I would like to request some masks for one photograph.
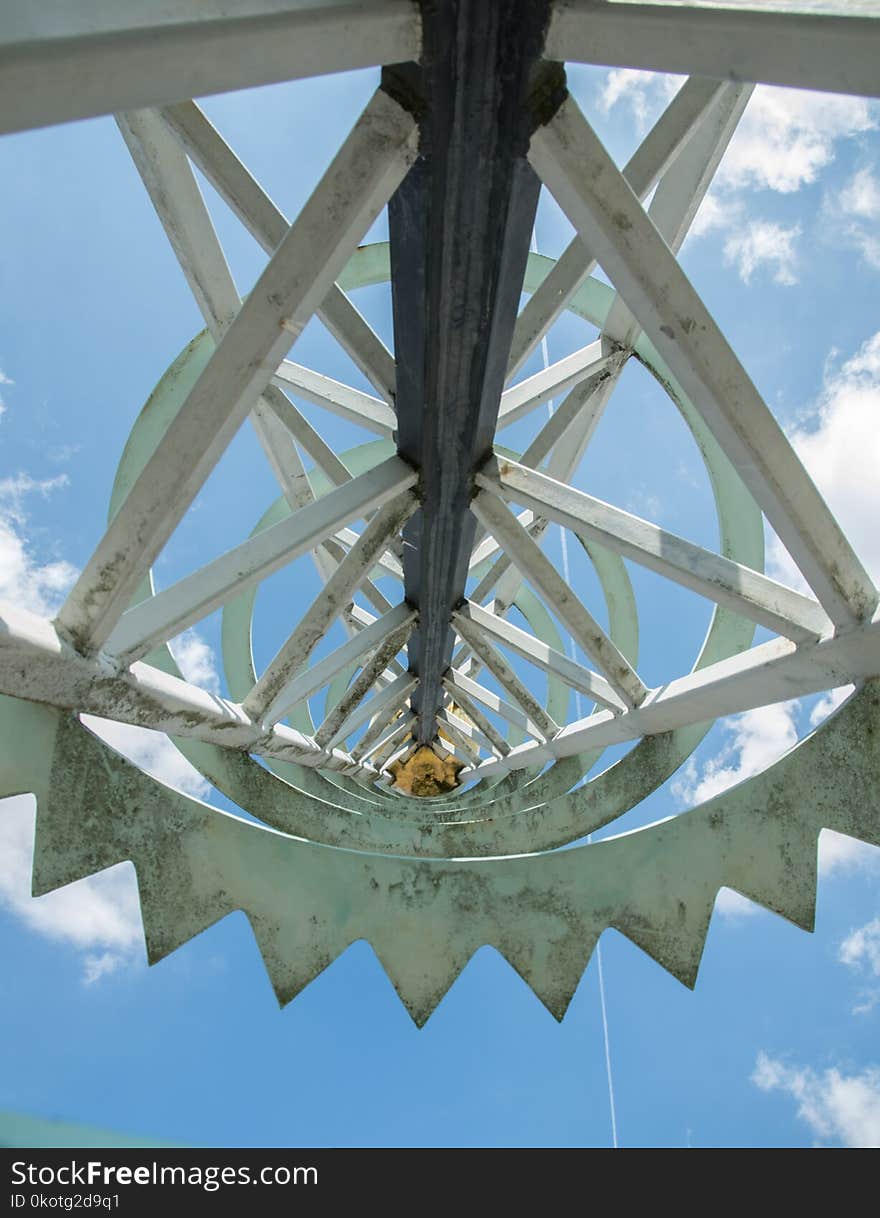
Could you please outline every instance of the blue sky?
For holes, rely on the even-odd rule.
[[[22,797],[0,803],[0,928],[5,956],[0,1107],[149,1137],[207,1145],[607,1146],[611,1139],[608,1084],[595,960],[560,1027],[494,949],[482,948],[422,1031],[416,1031],[368,945],[358,942],[280,1013],[245,918],[234,914],[149,971],[145,966],[132,869],[128,864],[38,900],[28,897],[34,801]],[[163,370],[203,324],[114,122],[100,119],[0,141],[0,371],[0,596],[51,614],[101,534],[117,460],[139,410]],[[726,891],[719,896],[696,992],[690,993],[613,930],[601,940],[618,1138],[626,1146],[742,1146],[876,1145],[880,1139],[880,909],[880,851],[827,833],[822,839],[817,933],[813,937]],[[683,263],[876,577],[880,577],[880,535],[876,532],[880,391],[880,108],[875,102],[757,89],[683,252]],[[578,476],[579,486],[706,545],[717,540],[707,480],[695,447],[674,409],[641,368],[629,367]],[[206,100],[205,111],[290,218],[296,214],[375,85],[374,73],[359,73]],[[816,698],[719,722],[684,769],[621,824],[627,828],[672,814],[763,768],[820,720],[834,700]],[[245,537],[278,492],[247,424],[220,463],[155,568],[162,586]],[[625,161],[679,82],[660,77],[575,68],[569,85],[620,163]],[[710,617],[706,603],[633,572],[643,627],[641,670],[652,684],[689,667]],[[267,662],[319,585],[308,558],[268,581],[258,600],[254,649]],[[226,807],[165,739],[114,726],[106,737],[164,779]],[[239,288],[247,292],[265,258],[207,187],[205,194]],[[178,641],[177,654],[189,678],[221,690],[216,615]],[[367,390],[359,374],[316,321],[297,344],[293,359]],[[571,229],[544,196],[535,233],[541,253],[561,253]],[[567,318],[549,336],[551,361],[591,339],[589,326]],[[355,301],[390,344],[388,290],[370,287]],[[366,436],[305,408],[335,447],[345,448]],[[785,551],[768,535],[768,570],[796,580]],[[585,597],[594,593],[590,572],[572,553],[572,581]],[[561,561],[558,531],[547,551]],[[369,239],[387,235],[381,217]]]

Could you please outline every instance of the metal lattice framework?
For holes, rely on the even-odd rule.
[[[99,3],[6,18],[0,32],[0,115],[7,131],[112,112],[205,321],[146,403],[119,466],[107,530],[53,623],[11,606],[0,614],[0,793],[37,793],[36,893],[129,858],[136,863],[150,959],[156,960],[235,908],[248,912],[282,1002],[356,938],[369,937],[413,1016],[423,1022],[478,945],[493,942],[560,1017],[601,932],[613,925],[692,985],[716,892],[723,883],[810,927],[815,896],[816,835],[824,825],[877,841],[879,593],[782,431],[676,257],[756,82],[880,96],[880,20],[584,0],[427,3],[257,0],[214,6],[176,0],[161,25],[140,2],[110,19]],[[629,360],[638,360],[668,393],[703,452],[718,512],[721,545],[715,553],[574,487],[597,425]],[[289,222],[190,97],[380,64],[381,83],[299,215]],[[861,688],[829,724],[770,771],[672,822],[562,853],[553,852],[617,818],[673,774],[717,717],[853,682]],[[149,571],[246,417],[254,427],[281,493],[245,542],[157,593]],[[627,164],[619,169],[566,88],[563,60],[690,74]],[[716,611],[693,670],[653,690],[639,677],[634,596],[624,559],[711,601]],[[152,781],[86,730],[81,712],[165,731],[216,787],[267,827],[234,819]],[[311,554],[323,587],[263,672],[255,673],[249,640],[257,586],[276,571]],[[198,168],[269,256],[249,295],[240,299],[197,183]],[[167,643],[221,607],[227,699],[182,680]],[[375,389],[368,394],[293,362],[291,348],[316,314]],[[605,593],[605,609],[581,600],[542,546],[553,523],[588,554]],[[593,324],[597,339],[523,380],[517,375],[565,310]],[[551,192],[577,234],[557,261],[528,252],[541,183]],[[391,282],[395,356],[352,304],[351,290]],[[812,591],[806,595],[763,574],[763,521],[779,536]],[[299,399],[363,428],[370,442],[337,453],[296,404]],[[624,758],[579,786],[604,747],[636,741]],[[358,246],[387,203],[390,243]],[[523,452],[505,446],[504,430],[525,420],[533,425]],[[315,648],[338,621],[348,639],[314,661]],[[591,704],[590,714],[568,722],[572,690]],[[410,784],[422,759],[429,787]],[[425,802],[401,790],[447,792]],[[775,637],[752,646],[756,625]]]

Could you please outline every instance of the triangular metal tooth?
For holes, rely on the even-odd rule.
[[[723,881],[724,885],[809,932],[815,929],[817,878],[818,835],[813,825],[765,818],[760,835],[761,851],[757,852],[745,849],[734,856],[736,866],[727,868]]]
[[[417,931],[409,934],[399,934],[391,941],[370,936],[369,941],[391,983],[417,1027],[424,1026],[481,944],[471,943],[452,946],[447,939],[442,945],[433,941],[427,933],[420,935]]]
[[[351,941],[330,942],[323,936],[319,919],[306,920],[302,930],[292,931],[290,926],[279,923],[277,919],[245,910],[280,1008],[290,1002],[346,950]]]
[[[612,926],[653,959],[689,989],[694,989],[698,975],[714,904],[715,893],[709,898],[703,895],[689,904],[682,900],[677,903],[677,914],[655,924],[649,923],[643,916],[628,912],[613,921]]]
[[[133,857],[120,830],[120,821],[107,816],[107,793],[118,774],[125,774],[130,782],[152,791],[158,784],[100,740],[73,715],[59,715],[53,742],[49,777],[37,799],[32,890],[35,897],[95,874]]]
[[[561,1023],[597,946],[601,930],[584,928],[583,935],[574,943],[568,936],[562,943],[543,941],[538,937],[525,935],[496,937],[493,944],[556,1020]]]
[[[142,920],[149,964],[154,965],[236,910],[236,904],[224,893],[213,894],[207,897],[198,897],[191,887],[181,891],[163,886],[161,869],[136,865]]]
[[[37,800],[31,893],[37,897],[98,873],[121,862],[130,861],[130,853],[107,840],[105,834],[87,835],[78,825],[74,831],[73,820],[84,811],[81,806],[77,806],[68,789],[56,788],[46,792]]]
[[[799,877],[790,877],[787,883],[783,881],[772,893],[754,885],[739,883],[729,883],[724,886],[762,907],[784,918],[806,932],[812,933],[815,929],[816,897],[816,872],[811,876],[804,877],[804,884],[798,882]]]

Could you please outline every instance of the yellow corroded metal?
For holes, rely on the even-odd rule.
[[[396,788],[407,795],[424,798],[438,795],[452,791],[458,786],[458,774],[464,764],[438,748],[430,746],[417,746],[404,758],[390,764],[389,771],[394,778]]]

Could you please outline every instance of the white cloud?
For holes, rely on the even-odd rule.
[[[723,723],[729,738],[717,756],[706,761],[700,769],[692,757],[682,776],[672,787],[673,795],[684,804],[689,806],[704,802],[765,769],[797,743],[797,734],[794,717],[797,702],[785,702],[758,708],[730,718]]]
[[[789,434],[794,447],[874,579],[880,581],[880,529],[876,528],[880,505],[877,472],[880,467],[880,366],[880,334],[879,330],[863,344],[856,354],[838,367],[831,363],[827,369],[823,388],[809,424],[802,424]],[[777,539],[772,537],[768,557],[771,574],[795,587],[803,587],[803,581],[789,556]]]
[[[780,193],[792,193],[816,181],[821,171],[833,161],[837,142],[874,129],[877,125],[877,110],[873,103],[865,99],[768,86],[757,86],[724,157],[717,176],[717,184],[726,190],[767,189]]]
[[[853,968],[861,969],[880,978],[880,918],[876,918],[852,932],[840,944],[839,955],[841,962]]]
[[[83,981],[92,985],[142,954],[143,939],[135,874],[131,863],[123,863],[36,899],[30,896],[35,802],[30,795],[0,800],[0,902],[25,922],[31,929],[51,939],[66,942],[87,953],[83,960]],[[82,715],[82,721],[108,743],[152,775],[178,789],[197,797],[206,795],[211,786],[177,750],[167,736],[145,729]]]
[[[819,838],[818,867],[820,875],[826,877],[836,873],[847,873],[856,870],[875,871],[880,865],[880,848],[859,840],[828,829],[822,829]]]
[[[745,209],[739,200],[723,197],[713,191],[709,191],[704,197],[699,207],[689,230],[689,237],[698,238],[711,232],[732,228],[743,218]]]
[[[36,898],[30,896],[36,800],[26,795],[0,800],[0,902],[33,930],[52,940],[67,943],[89,952],[84,962],[84,980],[90,984],[120,964],[135,957],[143,942],[136,881],[132,864],[123,863],[58,890]]]
[[[861,167],[838,193],[830,195],[826,198],[823,217],[830,235],[837,238],[845,245],[855,248],[869,264],[880,270],[880,181],[869,167]]]
[[[755,709],[722,721],[728,737],[718,754],[700,766],[691,757],[679,779],[672,784],[672,794],[684,808],[705,802],[737,784],[765,770],[796,744],[798,739],[796,721],[799,699]],[[824,829],[819,833],[818,852],[818,871],[823,878],[856,870],[874,870],[880,866],[880,848],[828,829]],[[731,890],[721,889],[714,908],[723,915],[740,916],[758,913],[760,908]],[[822,701],[831,703],[831,695]]]
[[[755,271],[763,265],[773,269],[773,281],[784,286],[791,286],[797,282],[796,266],[798,257],[794,246],[802,231],[799,225],[788,227],[775,223],[756,219],[749,222],[729,235],[724,244],[724,258],[727,263],[736,267],[743,282],[749,283]]]
[[[609,70],[598,100],[599,109],[607,115],[619,102],[630,110],[640,131],[647,130],[649,123],[655,119],[681,86],[683,78],[666,74],[623,68]]]
[[[123,957],[118,954],[110,952],[105,952],[99,955],[89,955],[85,957],[83,979],[85,985],[92,985],[103,977],[111,974],[116,971],[124,961]]]
[[[0,386],[5,385],[10,385],[14,383],[8,376],[7,377],[1,368],[0,370]],[[0,397],[0,418],[6,412],[6,405],[1,395]]]
[[[852,177],[841,191],[838,197],[839,202],[844,211],[851,215],[867,219],[880,219],[880,183],[869,167],[862,167]]]
[[[21,475],[0,480],[0,599],[49,617],[57,610],[76,577],[77,570],[66,561],[38,562],[23,532],[27,517],[24,508],[24,499],[31,494],[47,495],[68,484],[65,476],[40,481]]]
[[[189,629],[171,642],[170,648],[184,678],[188,681],[216,694],[220,692],[220,682],[213,651],[209,645],[195,629]]]
[[[764,912],[763,907],[750,900],[730,888],[721,888],[718,893],[715,904],[715,911],[726,917],[737,918],[750,917],[759,913]]]
[[[829,691],[821,697],[819,701],[815,704],[810,714],[810,725],[815,728],[841,705],[854,689],[854,685],[846,685]]]
[[[834,1139],[849,1147],[872,1148],[880,1146],[880,1070],[868,1067],[863,1072],[846,1075],[835,1067],[818,1072],[810,1068],[791,1067],[761,1051],[758,1055],[751,1081],[763,1092],[781,1091],[790,1095],[797,1103],[797,1114],[819,1138]]]
[[[763,85],[756,87],[727,149],[715,180],[720,188],[728,192],[750,189],[768,189],[778,193],[792,193],[816,181],[819,175],[834,159],[837,143],[877,128],[878,107],[871,100]],[[629,109],[642,131],[661,111],[681,85],[681,78],[636,70],[614,69],[607,73],[598,104],[606,114],[619,104]]]

